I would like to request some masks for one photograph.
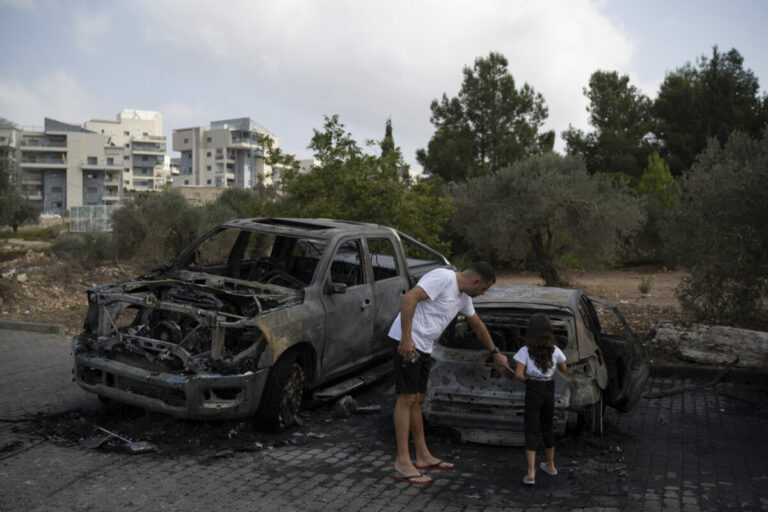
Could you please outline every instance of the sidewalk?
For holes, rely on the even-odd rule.
[[[656,399],[642,399],[633,413],[621,416],[609,409],[604,438],[574,437],[558,439],[559,477],[537,474],[537,485],[526,489],[519,482],[525,469],[523,449],[455,443],[434,433],[428,437],[433,452],[457,464],[455,470],[430,472],[434,482],[426,486],[410,486],[390,479],[394,445],[391,422],[392,401],[389,382],[372,388],[356,398],[381,402],[383,413],[334,421],[323,411],[312,413],[308,422],[287,435],[287,442],[275,442],[257,451],[216,453],[200,451],[179,455],[110,453],[29,435],[20,419],[30,414],[98,409],[97,398],[80,390],[72,381],[69,339],[58,335],[0,329],[0,420],[0,511],[113,510],[117,511],[366,510],[480,511],[485,510],[626,510],[671,511],[768,510],[768,390],[765,385],[726,381],[711,389],[698,390]],[[672,375],[652,377],[645,392],[654,392],[699,382]]]

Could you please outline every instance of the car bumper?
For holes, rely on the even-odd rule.
[[[519,405],[510,397],[497,396],[484,398],[476,394],[463,398],[453,390],[444,393],[437,389],[432,389],[428,393],[424,406],[424,414],[427,421],[431,426],[447,428],[454,431],[460,435],[461,441],[495,445],[524,446],[524,403],[518,399]],[[564,435],[569,418],[573,413],[564,407],[562,399],[557,399],[553,419],[553,433]]]
[[[224,375],[214,373],[185,375],[144,370],[127,364],[81,352],[75,355],[75,378],[79,386],[85,390],[112,400],[187,419],[229,419],[250,416],[257,411],[268,373],[268,368],[242,374]]]

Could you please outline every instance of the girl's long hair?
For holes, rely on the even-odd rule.
[[[526,345],[528,348],[529,355],[541,373],[544,374],[553,366],[552,357],[554,349],[555,339],[552,326],[546,315],[540,313],[536,313],[530,318],[526,335]]]

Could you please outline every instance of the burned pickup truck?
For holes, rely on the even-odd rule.
[[[495,343],[510,359],[524,344],[529,318],[536,313],[546,314],[553,325],[557,344],[564,352],[569,372],[575,376],[570,385],[559,372],[555,372],[555,410],[553,426],[556,433],[564,433],[568,425],[597,433],[602,432],[603,412],[606,404],[621,412],[629,412],[639,399],[649,374],[649,355],[616,307],[601,300],[586,296],[577,290],[531,286],[493,286],[485,295],[474,298],[475,310],[487,327]],[[424,405],[424,415],[431,425],[448,428],[458,433],[463,441],[507,445],[522,445],[524,441],[524,404],[525,386],[508,372],[499,370],[463,318],[458,318],[436,343],[432,353],[435,363],[431,372]],[[608,334],[601,326],[601,313],[606,325],[620,329],[619,335]]]
[[[306,391],[332,398],[334,389],[344,389],[343,377],[359,373],[389,354],[387,331],[400,306],[402,295],[425,273],[435,268],[451,266],[444,256],[394,229],[370,224],[322,219],[255,218],[231,221],[212,229],[168,264],[144,276],[92,288],[88,292],[89,307],[83,330],[73,339],[74,371],[77,383],[107,404],[124,403],[189,419],[224,419],[254,416],[260,427],[278,431],[294,423]]]

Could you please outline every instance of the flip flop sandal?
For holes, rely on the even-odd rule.
[[[429,484],[432,480],[420,481],[413,480],[415,479],[424,477],[423,472],[418,475],[407,476],[399,473],[395,473],[390,477],[395,480],[404,482],[409,484],[418,485],[424,485]]]

